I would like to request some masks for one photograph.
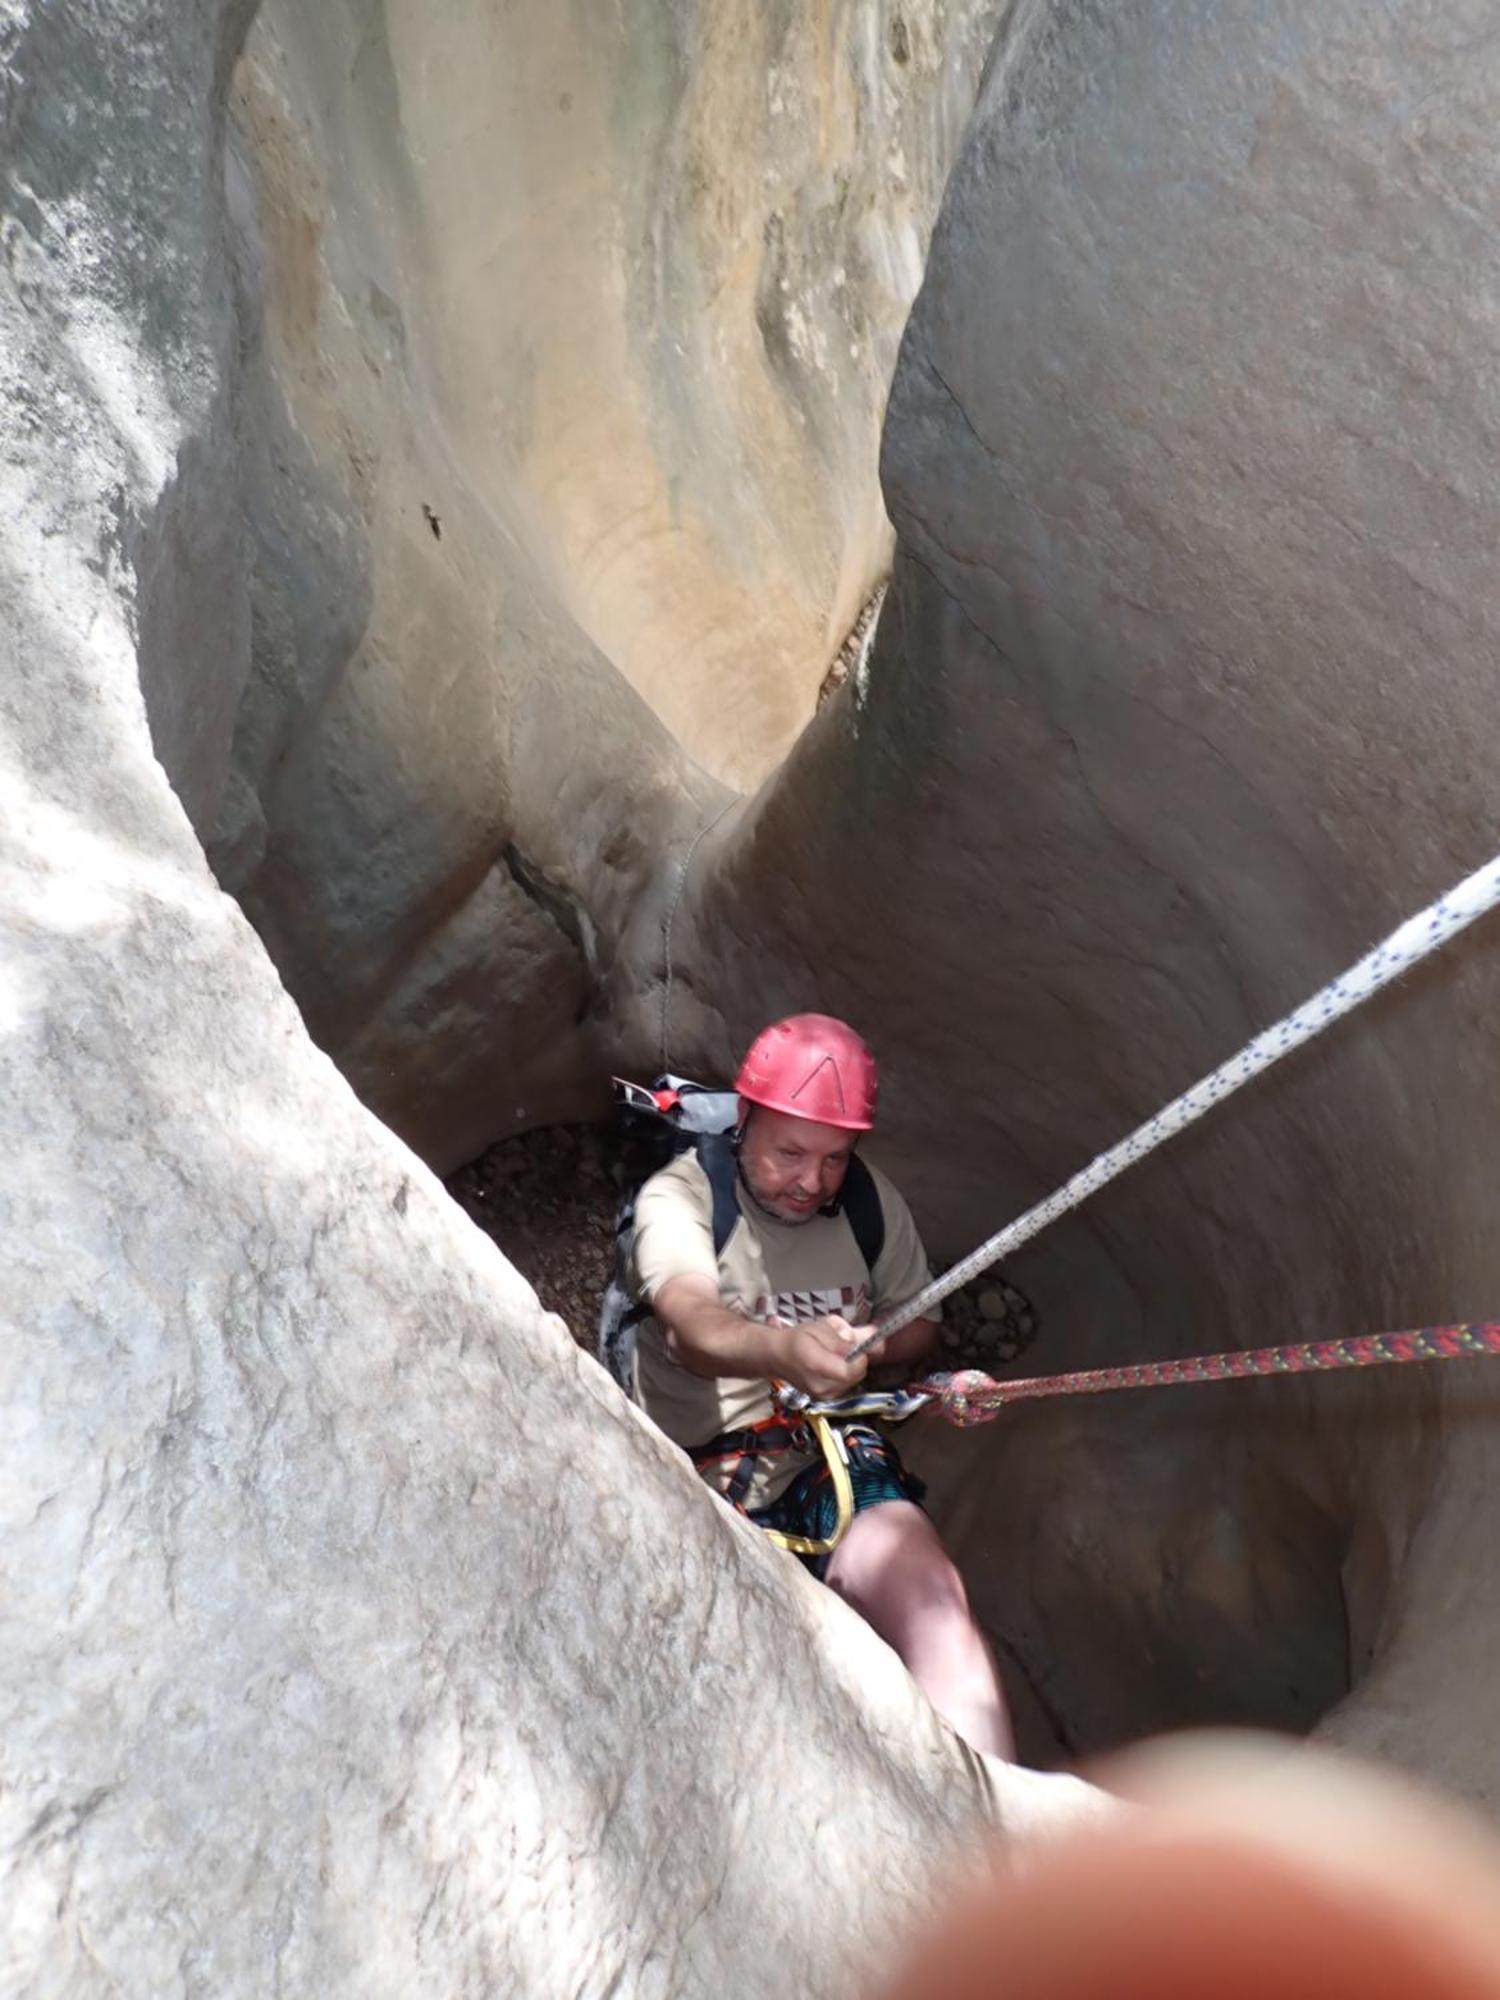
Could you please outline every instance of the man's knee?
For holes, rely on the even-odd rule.
[[[1013,1736],[993,1657],[972,1615],[963,1581],[930,1521],[911,1503],[889,1502],[858,1514],[828,1571],[828,1580],[898,1654],[939,1711],[977,1749],[1008,1758],[1014,1755]]]

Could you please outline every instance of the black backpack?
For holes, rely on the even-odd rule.
[[[601,1301],[596,1356],[627,1394],[633,1394],[636,1330],[650,1308],[635,1301],[630,1288],[638,1191],[655,1172],[686,1151],[694,1150],[712,1191],[712,1228],[715,1254],[721,1253],[740,1216],[736,1193],[737,1169],[734,1136],[738,1115],[738,1095],[667,1074],[649,1088],[620,1079],[614,1081],[617,1118],[621,1130],[624,1190],[616,1210],[614,1270]],[[837,1197],[822,1213],[844,1213],[867,1267],[872,1273],[885,1243],[885,1220],[873,1175],[854,1153]]]

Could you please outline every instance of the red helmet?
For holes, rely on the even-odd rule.
[[[785,1018],[763,1029],[751,1044],[736,1080],[736,1091],[750,1103],[840,1128],[861,1131],[873,1128],[877,1093],[877,1068],[868,1046],[845,1022],[819,1013],[804,1013]]]

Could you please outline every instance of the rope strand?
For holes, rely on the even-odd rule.
[[[720,823],[733,806],[742,802],[737,792],[709,819],[702,824],[683,856],[676,885],[665,914],[663,926],[663,973],[660,1030],[660,1072],[666,1074],[671,1068],[669,1051],[670,1010],[673,984],[672,932],[677,910],[685,890],[691,865],[699,845]]]

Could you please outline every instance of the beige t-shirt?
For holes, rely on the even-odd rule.
[[[856,1326],[914,1295],[930,1278],[928,1262],[907,1205],[887,1177],[871,1166],[885,1219],[885,1241],[872,1275],[843,1214],[785,1226],[755,1210],[742,1186],[736,1188],[741,1215],[717,1260],[713,1248],[711,1186],[694,1153],[680,1155],[645,1184],[637,1197],[634,1254],[635,1295],[647,1305],[670,1278],[700,1273],[717,1283],[724,1302],[758,1321],[806,1321],[835,1312]],[[688,1449],[772,1415],[774,1406],[768,1381],[701,1377],[669,1360],[660,1323],[650,1317],[639,1324],[636,1352],[636,1393],[644,1408],[670,1439]],[[767,1505],[812,1458],[789,1451],[759,1462],[745,1504],[754,1507]],[[735,1468],[733,1462],[704,1469],[704,1477],[722,1490]]]

